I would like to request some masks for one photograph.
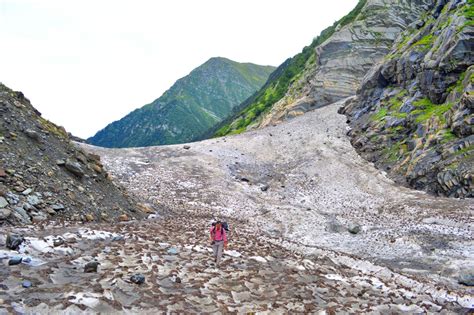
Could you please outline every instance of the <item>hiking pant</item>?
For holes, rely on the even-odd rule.
[[[215,260],[218,265],[220,261],[222,256],[223,251],[224,241],[223,240],[221,241],[214,241],[214,243],[212,246],[213,251]]]

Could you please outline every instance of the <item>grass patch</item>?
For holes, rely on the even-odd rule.
[[[433,104],[428,98],[424,98],[413,102],[413,103],[417,109],[412,112],[411,114],[416,116],[415,121],[418,123],[423,123],[433,117],[437,117],[440,122],[444,124],[447,122],[443,115],[452,107],[452,103],[438,104]]]
[[[469,152],[473,150],[474,150],[474,144],[472,144],[462,149],[455,152],[454,153],[455,156],[461,155]]]
[[[428,50],[433,44],[435,38],[433,34],[429,34],[425,36],[418,41],[413,44],[413,47],[420,47],[424,50]]]
[[[374,121],[380,121],[386,118],[388,112],[386,108],[381,108],[378,112],[371,116],[371,120]]]

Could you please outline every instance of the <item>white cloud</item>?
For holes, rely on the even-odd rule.
[[[356,5],[357,0],[308,1],[302,0],[284,1],[254,0],[225,1],[221,0],[115,1],[36,1],[0,0],[0,81],[14,89],[23,91],[44,116],[80,137],[89,137],[109,123],[122,117],[132,110],[156,99],[179,78],[185,75],[211,57],[220,56],[239,61],[278,66],[287,58],[297,53],[325,28],[350,11]]]

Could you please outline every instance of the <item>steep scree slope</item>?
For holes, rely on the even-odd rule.
[[[15,92],[0,84],[0,225],[24,224],[51,219],[84,220],[84,221],[117,219],[120,215],[124,219],[144,216],[136,208],[134,201],[126,195],[122,188],[112,183],[102,165],[99,156],[85,153],[72,144],[65,130],[42,118],[40,114],[20,92]]]
[[[258,94],[249,99],[239,107],[241,111],[221,125],[215,135],[219,136],[241,132],[251,127],[260,127],[279,122],[288,118],[300,115],[305,112],[334,102],[355,94],[357,88],[368,70],[388,53],[397,35],[433,5],[433,1],[361,0],[355,9],[332,26],[326,29],[307,47],[303,51],[280,66],[279,73],[260,90]]]
[[[347,116],[353,128],[350,133],[352,143],[363,157],[376,163],[378,167],[385,170],[400,183],[441,195],[456,197],[474,197],[474,96],[473,92],[474,76],[474,16],[473,1],[453,1],[439,1],[435,9],[412,24],[397,40],[391,53],[366,76],[355,100],[342,110]]]
[[[131,147],[181,143],[190,141],[199,137],[227,117],[233,108],[255,92],[263,85],[274,68],[270,66],[263,66],[247,63],[239,63],[223,58],[211,58],[207,62],[195,69],[187,76],[178,80],[174,85],[159,98],[153,102],[132,112],[120,120],[112,123],[92,137],[87,140],[92,144],[107,147]]]

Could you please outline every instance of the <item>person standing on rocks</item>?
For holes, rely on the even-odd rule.
[[[210,230],[210,234],[212,249],[213,249],[214,259],[216,265],[219,265],[223,252],[223,248],[227,249],[227,242],[228,244],[226,232],[222,225],[222,221],[218,221],[213,224],[213,225]]]

